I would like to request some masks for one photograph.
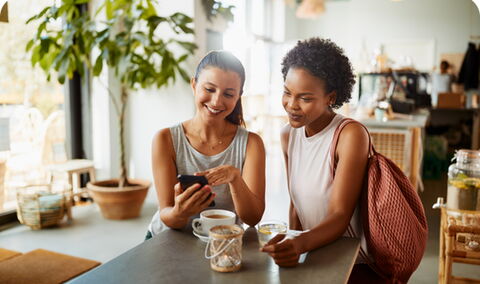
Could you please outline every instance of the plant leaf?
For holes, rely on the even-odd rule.
[[[95,63],[93,70],[93,76],[97,76],[101,73],[103,66],[103,59],[102,55],[99,55],[96,60]]]
[[[105,0],[105,6],[106,18],[109,20],[113,18],[113,12],[112,5],[110,0]]]
[[[50,6],[46,7],[41,11],[41,12],[36,15],[35,15],[27,20],[26,23],[27,24],[34,20],[38,19],[44,16],[46,12],[50,9]]]
[[[34,44],[35,43],[34,39],[30,39],[32,40],[29,40],[26,46],[26,51],[29,51]]]

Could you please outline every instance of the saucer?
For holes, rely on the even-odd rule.
[[[201,234],[194,231],[192,231],[194,235],[200,239],[202,241],[208,243],[209,241],[209,236],[206,236]]]

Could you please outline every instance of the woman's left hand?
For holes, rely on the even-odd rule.
[[[240,170],[230,165],[223,165],[204,171],[200,172],[196,172],[195,175],[200,176],[205,176],[211,186],[215,186],[229,183],[233,181],[237,178],[240,177]]]
[[[274,260],[276,264],[282,267],[294,267],[298,265],[299,258],[301,253],[300,253],[295,239],[291,239],[287,238],[285,234],[278,234],[260,249],[260,251],[268,253]]]

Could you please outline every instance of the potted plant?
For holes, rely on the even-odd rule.
[[[174,82],[178,75],[188,82],[189,77],[182,66],[186,59],[194,53],[196,46],[193,42],[179,40],[174,38],[166,39],[161,37],[157,29],[161,26],[166,26],[179,36],[193,34],[192,19],[183,13],[177,13],[163,17],[158,15],[151,0],[106,0],[92,18],[89,13],[81,11],[81,5],[90,2],[86,0],[61,0],[60,4],[47,7],[38,14],[29,19],[27,23],[36,20],[40,21],[36,36],[28,42],[26,49],[31,51],[31,65],[39,65],[47,74],[49,80],[52,71],[56,71],[58,81],[63,84],[66,78],[72,78],[76,71],[83,80],[89,80],[89,74],[98,77],[104,67],[112,68],[121,83],[121,94],[109,93],[118,115],[120,148],[120,178],[90,183],[87,186],[94,200],[99,206],[104,217],[110,219],[124,219],[138,217],[151,181],[128,179],[125,152],[125,116],[129,92],[136,89],[154,86],[160,88]],[[62,21],[66,23],[59,29],[52,28],[51,23]],[[94,19],[99,15],[104,15],[104,20],[100,22]],[[93,60],[92,51],[96,50],[98,54]]]

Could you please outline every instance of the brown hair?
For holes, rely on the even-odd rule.
[[[200,73],[204,69],[209,66],[217,67],[223,70],[232,71],[238,74],[241,80],[240,92],[240,96],[243,94],[243,88],[245,80],[245,70],[242,64],[234,55],[229,52],[225,51],[211,51],[201,60],[196,69],[194,78],[197,82]],[[226,120],[236,125],[246,126],[243,117],[243,111],[240,97],[233,111],[226,118]]]

